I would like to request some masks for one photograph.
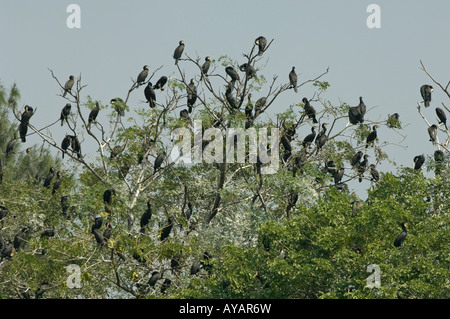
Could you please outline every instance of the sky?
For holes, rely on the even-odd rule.
[[[279,75],[279,84],[288,82],[288,73],[294,65],[301,81],[314,78],[329,68],[329,73],[321,79],[332,84],[324,97],[336,105],[342,101],[357,106],[361,95],[369,110],[365,118],[376,121],[386,119],[388,114],[399,113],[406,139],[383,126],[378,133],[379,141],[388,141],[401,146],[388,146],[384,149],[396,164],[411,167],[413,157],[419,154],[432,155],[435,149],[428,139],[427,126],[416,110],[417,103],[422,100],[419,91],[421,84],[433,84],[420,67],[420,59],[433,76],[445,86],[450,79],[450,22],[448,18],[450,4],[448,0],[423,1],[349,0],[288,1],[244,0],[211,1],[201,0],[179,1],[114,1],[62,1],[0,0],[0,28],[3,40],[0,63],[0,81],[7,89],[15,81],[21,93],[21,106],[28,104],[38,109],[31,122],[38,128],[57,120],[66,101],[57,95],[61,92],[48,69],[52,69],[63,84],[70,74],[81,77],[87,86],[83,93],[107,105],[112,97],[124,97],[131,85],[131,78],[135,78],[145,64],[150,65],[150,73],[159,67],[164,68],[155,76],[176,74],[172,53],[180,40],[186,41],[185,52],[192,57],[210,56],[216,60],[224,54],[243,62],[242,53],[248,53],[256,37],[262,35],[273,42],[262,61],[268,63],[262,71],[267,80]],[[273,113],[283,112],[290,105],[301,102],[302,97],[312,97],[315,88],[310,85],[301,88],[299,93],[287,92],[271,108]],[[432,107],[422,110],[430,122],[438,122],[434,109],[442,102],[450,107],[448,97],[434,85]],[[69,28],[66,22],[71,13],[65,10],[72,3],[80,7],[80,28]],[[368,28],[367,19],[372,13],[366,10],[371,3],[380,7],[380,28]],[[144,99],[142,91],[131,96],[129,105],[134,106]],[[68,129],[57,126],[51,128],[53,136],[64,136]],[[29,137],[29,144],[42,143],[36,135]],[[307,135],[310,129],[306,129],[300,135]],[[378,169],[390,170],[387,166]]]

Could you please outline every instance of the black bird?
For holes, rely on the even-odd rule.
[[[267,98],[266,97],[262,97],[258,99],[255,104],[255,110],[254,119],[255,119],[259,116],[262,111],[262,110],[266,104],[267,100]]]
[[[239,107],[237,102],[232,93],[232,86],[227,86],[227,89],[225,93],[225,96],[232,109],[238,109]]]
[[[24,144],[26,141],[26,137],[28,129],[28,122],[20,122],[18,129],[19,131],[19,135],[21,139],[21,140]]]
[[[66,83],[65,82],[64,89],[63,97],[65,97],[68,92],[71,92],[72,87],[73,89],[74,81],[74,77],[75,76],[71,75],[70,74],[69,79]]]
[[[71,104],[67,103],[63,108],[61,112],[60,118],[61,122],[61,126],[63,126],[65,120],[67,121],[68,116],[70,115],[71,109]]]
[[[183,119],[187,121],[192,125],[192,121],[189,115],[189,114],[188,110],[184,109],[180,111],[180,119],[182,119],[183,121]]]
[[[42,238],[45,237],[54,237],[55,235],[55,233],[53,229],[47,229],[42,232],[40,237]]]
[[[416,170],[420,170],[425,161],[425,159],[424,155],[418,155],[416,156],[415,156],[413,160],[415,164],[414,165],[414,169]]]
[[[114,105],[115,107],[115,109],[119,116],[125,116],[125,109],[126,105],[125,104],[121,98],[114,98],[110,100],[111,105]]]
[[[255,39],[255,44],[258,45],[258,56],[261,56],[264,52],[266,49],[267,43],[267,39],[265,37],[261,36],[260,36]]]
[[[148,200],[147,203],[147,208],[145,212],[142,215],[140,219],[140,231],[143,235],[145,232],[145,230],[147,226],[148,225],[152,215],[152,204],[150,200]]]
[[[311,128],[311,133],[306,136],[303,141],[302,144],[304,147],[308,147],[314,140],[316,136],[315,128],[313,125]]]
[[[160,240],[163,241],[168,237],[170,233],[173,226],[174,222],[172,217],[169,217],[166,225],[162,228],[161,233]]]
[[[325,168],[326,172],[330,173],[330,174],[334,175],[334,174],[336,171],[336,167],[333,160],[330,160],[325,163]]]
[[[67,195],[63,195],[62,197],[61,195],[61,204],[62,214],[63,216],[67,216],[67,212],[69,208],[68,196]]]
[[[64,158],[64,155],[70,145],[71,145],[72,141],[72,140],[70,135],[66,135],[64,139],[63,139],[61,144],[62,154],[62,158]]]
[[[363,97],[359,97],[360,101],[359,105],[354,107],[350,107],[348,112],[349,118],[349,122],[352,124],[356,124],[365,122],[364,121],[364,116],[366,112],[366,106],[363,101]]]
[[[95,108],[90,111],[88,118],[88,125],[91,125],[91,123],[96,123],[96,119],[98,115],[100,108],[99,104],[97,101],[96,104]]]
[[[190,221],[189,220],[193,213],[193,204],[190,200],[187,205],[188,205],[188,210],[184,211],[183,213],[186,220],[186,221]]]
[[[112,231],[112,227],[110,223],[108,221],[106,224],[106,227],[103,233],[103,237],[105,241],[109,241],[110,237],[111,239]]]
[[[333,177],[335,185],[339,184],[340,182],[341,184],[342,178],[343,178],[345,169],[342,167],[340,168],[338,169],[340,170],[335,171],[333,175]]]
[[[108,189],[104,191],[103,195],[103,199],[105,206],[105,211],[109,213],[113,212],[111,211],[114,198],[115,195],[116,197],[116,193],[114,189]]]
[[[430,85],[422,85],[420,89],[421,96],[422,96],[425,107],[429,107],[430,105],[432,92],[434,91],[433,87]]]
[[[297,85],[298,77],[295,71],[295,67],[292,67],[292,69],[289,74],[290,88],[293,88],[296,94],[298,92]]]
[[[196,79],[192,78],[187,86],[187,100],[188,112],[191,113],[192,113],[192,109],[196,101],[197,97],[197,92],[194,80]]]
[[[56,175],[57,177],[53,185],[52,192],[52,194],[56,194],[55,193],[59,188],[62,182],[62,174],[63,176],[62,172],[58,171]]]
[[[153,89],[160,89],[161,91],[165,90],[163,88],[166,83],[168,79],[166,76],[161,76],[160,78],[153,87]]]
[[[196,262],[195,260],[191,266],[190,270],[190,274],[192,275],[196,275],[200,270],[203,265],[203,262],[198,260],[196,260]]]
[[[13,139],[11,139],[8,143],[6,147],[6,157],[7,159],[9,155],[13,150],[14,149],[16,142],[17,144],[17,137],[15,132],[14,135]]]
[[[437,115],[439,119],[439,124],[441,124],[443,123],[446,129],[447,130],[448,130],[447,125],[446,123],[447,119],[445,112],[439,107],[438,106],[435,110]]]
[[[144,83],[146,78],[147,78],[149,71],[149,66],[144,64],[143,69],[138,75],[136,83],[137,84],[136,88],[137,88]]]
[[[21,122],[24,123],[28,123],[31,117],[33,116],[34,112],[33,108],[30,106],[27,105],[23,108],[25,109],[21,116]]]
[[[306,97],[305,96],[302,100],[302,101],[304,104],[305,115],[309,117],[308,118],[313,120],[313,123],[318,123],[317,119],[316,118],[316,112],[313,106],[310,105],[310,103]]]
[[[428,131],[430,139],[429,141],[432,141],[434,146],[436,144],[437,132],[437,125],[433,124],[428,129]]]
[[[406,229],[407,223],[402,223],[401,225],[403,232],[402,230],[401,234],[396,237],[394,241],[394,246],[396,247],[400,247],[404,241],[407,236],[407,227]]]
[[[251,93],[249,93],[248,96],[248,102],[245,108],[245,113],[248,120],[254,119],[253,118],[252,114],[253,110],[253,104],[251,100]]]
[[[161,166],[165,159],[167,155],[165,151],[164,151],[158,155],[155,160],[154,165],[154,170],[153,174],[157,173],[156,172]]]
[[[391,115],[389,115],[387,122],[388,127],[393,128],[400,128],[399,115],[399,113],[395,113]]]
[[[152,84],[150,81],[145,88],[144,90],[144,94],[146,99],[149,104],[150,107],[153,108],[155,107],[156,95],[156,94],[152,86]]]
[[[103,223],[103,218],[100,216],[95,218],[94,223],[92,226],[92,232],[95,229],[100,229],[102,227]]]
[[[363,152],[361,151],[359,151],[352,157],[351,164],[353,167],[359,164],[359,163],[363,156]]]
[[[256,75],[256,69],[251,65],[247,63],[245,63],[239,66],[240,71],[245,72],[247,77],[249,79]]]
[[[0,205],[0,222],[1,220],[3,224],[3,218],[4,218],[8,215],[9,211],[7,207]]]
[[[77,154],[77,158],[80,159],[81,157],[81,145],[77,137],[73,135],[70,136],[71,141],[71,145],[72,151],[76,153]]]
[[[201,78],[202,80],[204,76],[208,76],[208,72],[211,64],[211,59],[208,55],[205,59],[205,61],[202,66],[201,68],[202,74]]]
[[[315,153],[318,153],[320,149],[324,146],[328,139],[328,136],[326,135],[327,127],[326,129],[327,124],[325,123],[322,124],[322,130],[317,134],[315,142],[317,146],[317,152]]]
[[[92,231],[92,233],[94,236],[98,245],[102,247],[104,243],[104,238],[102,233],[100,229],[96,228],[95,227]]]
[[[434,152],[435,168],[435,173],[436,175],[440,175],[445,156],[443,151],[441,150],[437,150]]]
[[[361,184],[362,180],[365,171],[366,171],[368,163],[368,159],[369,155],[365,154],[362,161],[358,164],[358,168],[357,168],[359,179],[358,179]]]
[[[366,139],[366,145],[365,147],[366,149],[370,146],[368,145],[374,143],[374,142],[377,137],[377,131],[378,125],[374,125],[372,131],[373,132],[370,132]]]
[[[44,182],[43,186],[47,188],[51,187],[50,186],[51,181],[53,180],[55,171],[53,167],[50,167],[49,172],[49,173],[45,179]]]
[[[1,251],[0,262],[5,258],[10,259],[14,254],[13,250],[14,248],[12,242],[11,244],[11,240],[8,240],[8,242],[3,244],[3,248]]]
[[[375,182],[375,183],[379,181],[380,178],[379,173],[376,169],[376,166],[373,164],[372,164],[368,167],[370,168],[371,180],[371,181]]]
[[[147,284],[152,287],[156,285],[157,281],[161,279],[162,278],[162,274],[161,273],[157,271],[153,271],[151,276]]]
[[[15,236],[13,242],[14,249],[17,251],[19,250],[22,243],[25,238],[26,233],[29,231],[29,227],[23,227]]]
[[[164,294],[166,293],[167,289],[169,289],[171,285],[172,281],[170,279],[166,278],[163,282],[161,286],[161,293]]]
[[[178,61],[181,57],[184,50],[185,45],[184,41],[180,40],[179,43],[178,47],[176,48],[174,52],[173,57],[175,60],[175,65],[179,64],[178,63]]]
[[[233,83],[240,79],[239,75],[238,74],[232,66],[228,66],[225,68],[225,72],[230,76],[231,80]]]

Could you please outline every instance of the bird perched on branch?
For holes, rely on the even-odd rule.
[[[45,179],[44,182],[43,186],[47,188],[51,187],[50,186],[51,181],[53,180],[55,171],[53,167],[50,167],[49,172],[49,173]]]
[[[434,91],[433,87],[430,85],[425,85],[427,84],[423,85],[422,85],[420,89],[421,96],[422,96],[425,107],[429,107],[430,105],[432,92]]]
[[[444,124],[446,130],[448,130],[447,125],[446,123],[447,119],[445,112],[439,107],[438,106],[435,110],[437,115],[439,119],[439,124]]]
[[[360,97],[360,102],[358,106],[352,107],[349,108],[348,117],[349,115],[349,122],[352,124],[356,124],[361,123],[361,125],[364,121],[364,116],[366,112],[366,106],[363,101],[363,97]]]
[[[367,149],[371,143],[372,144],[373,144],[377,137],[377,131],[378,125],[374,125],[372,129],[372,132],[370,132],[366,139],[366,144],[365,148]]]
[[[181,57],[184,50],[185,44],[183,40],[182,39],[179,43],[178,47],[176,48],[174,52],[173,57],[175,60],[175,65],[179,64],[178,63],[178,61]]]
[[[147,226],[148,225],[152,215],[152,204],[150,200],[148,200],[147,203],[147,208],[145,212],[142,215],[140,219],[140,231],[143,235],[145,232],[145,230]]]
[[[298,77],[295,71],[295,67],[293,66],[289,74],[290,88],[293,88],[296,94],[298,92],[297,85]]]
[[[302,100],[302,101],[304,104],[305,115],[308,116],[309,119],[312,119],[313,123],[318,123],[318,122],[316,118],[316,112],[313,106],[310,105],[310,103],[306,97],[305,96]]]
[[[168,79],[166,76],[161,76],[158,80],[153,87],[153,89],[160,89],[161,91],[165,90],[163,88],[166,83]]]
[[[258,45],[258,56],[262,56],[262,55],[265,50],[267,45],[267,41],[265,37],[261,36],[259,36],[259,37],[255,39],[255,44]]]
[[[100,108],[100,106],[98,102],[96,102],[96,106],[91,111],[89,114],[88,119],[88,125],[89,127],[92,123],[96,123],[96,119],[98,115]]]
[[[195,80],[196,79],[192,78],[187,86],[187,100],[188,112],[191,113],[192,113],[192,109],[196,101],[197,97],[197,92],[195,84]]]
[[[435,123],[428,128],[428,131],[430,139],[429,141],[432,141],[433,145],[436,145],[437,133],[437,126]]]
[[[203,79],[205,75],[206,78],[208,76],[207,72],[208,73],[211,63],[211,59],[208,55],[205,59],[205,61],[202,66],[201,69],[202,72],[201,79]]]
[[[161,166],[165,159],[167,155],[165,151],[162,151],[156,158],[154,164],[154,170],[153,174],[157,173],[156,172]]]
[[[70,93],[72,89],[74,84],[74,77],[75,76],[71,75],[70,74],[69,79],[65,84],[64,87],[64,91],[63,96],[64,98],[69,91]]]
[[[424,155],[418,155],[413,158],[414,163],[414,170],[420,170],[425,161],[425,159]]]
[[[406,229],[407,223],[402,223],[401,226],[403,231],[395,238],[394,242],[394,246],[396,247],[400,247],[404,241],[407,236],[407,227]]]
[[[233,83],[240,80],[240,78],[238,74],[235,69],[231,66],[227,66],[225,69],[225,72],[230,76],[231,80]]]
[[[61,122],[61,126],[63,126],[65,120],[67,121],[68,116],[70,115],[71,109],[71,104],[67,103],[63,108],[61,112],[60,118]]]
[[[149,71],[149,66],[144,64],[143,69],[138,75],[136,83],[136,88],[137,88],[144,83],[146,78],[147,78]]]

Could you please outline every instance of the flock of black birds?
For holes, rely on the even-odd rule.
[[[318,120],[316,110],[305,96],[302,100],[304,107],[304,117],[312,122],[311,131],[303,140],[301,144],[303,148],[294,159],[293,172],[294,176],[306,160],[310,146],[315,142],[317,154],[328,141],[327,128],[327,123],[322,123],[320,131],[316,132]],[[374,164],[369,164],[369,155],[359,150],[351,159],[350,164],[357,173],[359,182],[362,182],[365,172],[369,171],[372,182],[377,183],[381,177]],[[14,250],[19,250],[24,239],[30,231],[30,227],[23,227],[17,234],[13,241],[6,240],[0,235],[0,244],[1,260],[13,257]],[[113,229],[108,221],[102,231],[103,217],[96,217],[91,227],[91,232],[101,250],[111,238]],[[230,79],[226,87],[225,98],[232,110],[239,110],[240,104],[233,95],[234,84],[241,79],[238,73],[232,66],[227,66],[224,71]],[[249,128],[257,117],[262,113],[267,102],[267,98],[263,97],[252,103],[252,96],[248,93],[248,103],[245,109],[245,113],[247,120],[245,127]],[[191,121],[190,117],[197,99],[197,90],[194,77],[186,86],[187,100],[187,109],[180,110],[180,118]],[[164,87],[169,79],[163,75],[154,85],[149,81],[144,89],[144,97],[152,109],[156,106],[156,90],[164,91]],[[358,105],[349,107],[348,116],[348,125],[363,125],[367,109],[361,96]],[[81,160],[81,145],[76,135],[66,135],[61,142],[62,158],[70,150]],[[283,146],[284,152],[281,156],[286,163],[292,156],[292,143],[295,133],[295,127],[285,128],[280,141]],[[336,167],[332,159],[325,162],[325,171],[332,175],[335,187],[342,190],[342,181],[345,171],[344,167]],[[34,113],[33,107],[26,105],[22,114],[18,130],[22,142],[26,142],[26,138],[29,122]],[[436,143],[438,126],[442,124],[447,128],[445,112],[437,106],[436,111],[440,123],[431,125],[428,130],[431,142]],[[152,217],[152,201],[148,200],[146,209],[140,218],[139,229],[140,234],[144,235]],[[114,198],[117,194],[114,189],[106,189],[102,195],[106,214],[112,214],[113,210]],[[210,270],[209,262],[211,255],[205,252],[202,260],[195,260],[190,269],[190,274],[195,275],[203,268]],[[161,243],[168,239],[175,222],[172,217],[168,217],[166,224],[161,228],[160,237]],[[423,84],[420,91],[425,107],[429,107],[433,90],[432,86]],[[120,98],[114,98],[109,101],[119,116],[125,116],[125,102]],[[145,64],[136,79],[135,88],[143,86],[149,74],[149,66]],[[376,142],[378,125],[373,125],[371,132],[366,136],[365,151]],[[289,88],[298,93],[298,78],[294,66],[289,73]],[[98,102],[88,115],[88,128],[96,122],[101,107]],[[71,104],[67,103],[60,112],[61,127],[65,122],[69,125],[68,119],[71,114]],[[257,56],[262,56],[267,48],[267,39],[261,36],[254,41],[258,48]],[[256,69],[247,62],[238,67],[249,78],[256,76]],[[63,88],[62,98],[71,93],[76,79],[71,74]],[[153,175],[160,169],[167,155],[163,150],[155,159],[153,169]],[[180,41],[173,54],[176,66],[181,58],[185,47],[184,41]],[[207,78],[212,60],[208,55],[201,67],[201,79]],[[163,274],[155,270],[151,275],[146,287],[154,287],[157,281],[163,279]],[[394,240],[394,247],[400,247],[407,235],[406,223],[402,223],[403,232]],[[43,183],[44,188],[50,188],[56,172],[52,166]],[[425,155],[419,155],[413,158],[414,170],[420,170],[425,161]],[[58,171],[52,189],[52,194],[56,193],[62,182],[62,172]],[[68,196],[61,196],[61,206],[63,215],[67,216],[69,207]],[[12,152],[17,141],[16,134],[13,139],[6,145],[6,158]],[[394,127],[399,120],[399,113],[393,113],[387,121],[389,126]],[[177,270],[180,266],[181,251],[179,255],[173,257],[171,263],[172,270]],[[188,221],[193,212],[193,203],[189,201],[187,210],[183,209],[184,216]],[[9,212],[6,207],[0,205],[0,219],[3,228],[4,219]],[[288,209],[294,206],[298,198],[298,194],[290,194]],[[41,237],[55,237],[55,232],[49,228],[41,233]],[[172,282],[166,277],[161,287],[161,292],[165,292]],[[444,153],[438,149],[435,153],[435,160],[443,162]],[[147,262],[143,255],[135,252],[132,256],[140,262]],[[111,158],[117,157],[121,150],[119,146],[111,150]],[[0,183],[3,175],[2,164],[0,160]],[[217,120],[214,125],[219,125],[222,120]]]

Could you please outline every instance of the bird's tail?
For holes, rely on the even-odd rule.
[[[425,101],[424,103],[425,107],[429,107],[430,106],[430,102],[429,101]]]
[[[294,88],[295,93],[298,93],[298,89],[295,85]]]

